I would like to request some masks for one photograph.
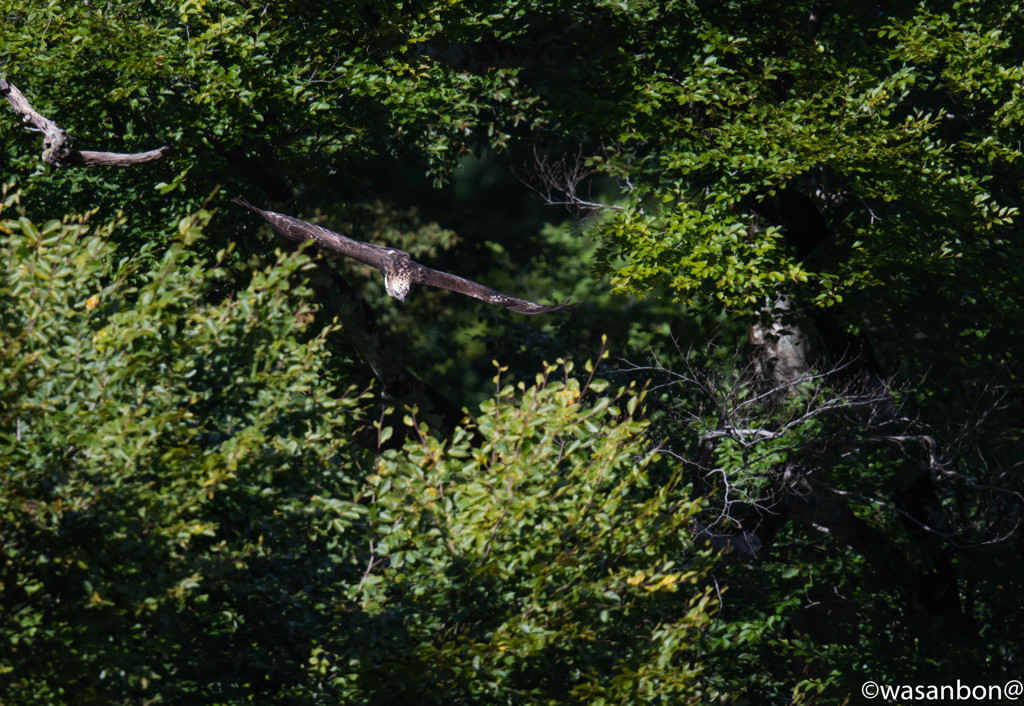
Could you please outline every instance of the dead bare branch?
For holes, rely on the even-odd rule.
[[[575,155],[564,154],[556,159],[540,152],[535,148],[533,152],[534,160],[532,165],[527,165],[528,178],[515,174],[518,180],[537,194],[545,204],[563,206],[577,214],[602,210],[624,210],[621,206],[601,203],[581,196],[578,192],[581,184],[594,175],[597,171],[586,166],[581,146]]]
[[[0,94],[5,97],[21,120],[30,129],[43,133],[43,161],[55,167],[84,166],[131,166],[155,160],[164,156],[172,149],[167,146],[141,153],[122,153],[72,150],[70,146],[70,139],[66,131],[55,122],[36,111],[21,91],[0,74]]]
[[[711,498],[704,520],[708,528],[728,537],[740,537],[766,521],[777,524],[779,516],[800,517],[806,508],[826,501],[836,515],[827,521],[808,513],[811,528],[854,536],[852,514],[838,505],[850,501],[871,505],[898,516],[918,530],[959,548],[1009,541],[1024,525],[1024,494],[1014,489],[1008,473],[982,473],[963,458],[962,450],[993,410],[1006,403],[1004,389],[988,389],[979,399],[978,408],[963,421],[962,428],[940,432],[899,413],[892,381],[848,374],[858,366],[850,355],[827,367],[809,365],[800,375],[777,376],[757,358],[731,376],[693,366],[693,356],[679,352],[685,369],[668,370],[654,357],[653,364],[641,365],[620,359],[623,373],[648,377],[652,389],[682,400],[672,411],[672,416],[692,445],[689,452],[675,448],[670,436],[658,439],[659,451],[685,464],[692,470],[695,494]],[[942,511],[943,517],[904,505],[895,487],[853,492],[839,488],[829,477],[829,459],[878,458],[878,448],[918,466],[922,483],[934,488],[955,483],[955,495],[964,506],[958,518]]]

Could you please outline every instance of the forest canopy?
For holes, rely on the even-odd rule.
[[[1024,332],[1021,219],[1024,7],[1004,0],[801,2],[274,2],[0,2],[0,635],[0,702],[13,704],[148,703],[846,703],[869,695],[862,685],[972,684],[1011,699],[1024,674],[1018,638],[1024,633],[1024,401],[1020,355]],[[232,197],[360,240],[405,251],[416,261],[536,303],[579,302],[576,310],[525,316],[451,292],[423,286],[397,302],[373,267],[276,235]]]

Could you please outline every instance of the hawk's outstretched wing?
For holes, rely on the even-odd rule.
[[[457,292],[476,298],[491,304],[502,306],[512,311],[524,314],[538,314],[571,309],[575,308],[576,304],[567,299],[559,304],[551,305],[543,305],[509,295],[467,279],[420,265],[420,271],[420,282],[427,285]]]
[[[338,252],[383,271],[384,262],[389,249],[353,239],[313,224],[286,215],[260,209],[242,199],[234,198],[231,201],[255,212],[268,222],[275,232],[288,239],[299,242],[311,239],[318,243],[321,247]]]
[[[384,276],[386,288],[390,296],[403,300],[412,284],[423,284],[460,293],[525,314],[537,314],[571,309],[577,306],[569,300],[553,305],[543,305],[508,295],[467,279],[426,267],[415,262],[403,251],[362,242],[286,215],[260,209],[241,199],[231,200],[255,212],[268,222],[275,231],[284,237],[300,242],[311,238],[323,248],[341,253],[380,270]]]

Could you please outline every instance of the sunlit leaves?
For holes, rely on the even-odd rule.
[[[877,265],[899,259],[907,270],[947,246],[928,223],[935,216],[962,234],[965,251],[969,241],[1011,227],[1019,211],[1010,192],[992,190],[991,177],[1019,162],[1019,137],[1003,116],[1017,106],[1019,64],[1008,31],[1019,29],[1011,7],[957,2],[958,14],[920,11],[901,19],[876,13],[874,30],[854,7],[865,42],[840,33],[843,13],[829,11],[820,32],[785,28],[789,21],[738,29],[728,11],[703,13],[671,39],[688,52],[660,54],[651,44],[633,67],[633,83],[624,88],[621,103],[629,108],[594,165],[629,185],[630,211],[611,214],[595,231],[604,239],[604,266],[618,288],[636,294],[668,285],[683,299],[708,295],[740,311],[776,290],[798,293],[809,304],[824,306],[869,293],[879,281],[911,297],[898,273]],[[800,218],[794,213],[767,214],[761,206],[785,189],[803,192],[833,239],[819,244],[813,264],[789,243],[800,240]],[[639,8],[631,19],[637,32],[642,26]]]
[[[508,702],[522,688],[555,700],[567,698],[616,702],[641,694],[645,703],[699,701],[698,668],[692,649],[712,607],[700,583],[703,569],[679,564],[683,556],[666,550],[679,546],[693,505],[677,502],[678,474],[665,486],[651,487],[648,468],[655,458],[643,446],[644,423],[622,415],[624,407],[636,410],[635,396],[585,403],[580,384],[572,378],[553,379],[570,371],[568,365],[562,370],[550,365],[531,385],[507,385],[497,376],[498,394],[484,406],[473,427],[458,431],[447,445],[424,434],[401,453],[383,454],[366,491],[374,500],[374,571],[366,576],[355,596],[373,613],[402,611],[406,595],[420,606],[419,619],[406,625],[417,653],[436,667],[427,681],[394,684],[396,689],[430,688]],[[598,643],[615,644],[620,658],[610,663],[595,648]]]
[[[787,257],[774,230],[755,235],[742,223],[718,220],[689,205],[684,198],[663,207],[655,206],[650,209],[659,215],[632,210],[616,212],[602,222],[600,228],[606,244],[601,256],[604,268],[612,271],[611,282],[622,291],[642,291],[658,287],[668,287],[681,299],[688,301],[698,293],[713,298],[732,308],[747,310],[755,308],[781,284],[808,280],[808,273]]]
[[[215,291],[220,263],[199,264],[183,245],[175,243],[147,271],[145,258],[121,265],[109,240],[116,224],[95,226],[83,217],[37,225],[3,212],[0,332],[0,453],[5,469],[0,506],[3,631],[12,647],[0,653],[0,664],[17,679],[4,695],[15,704],[61,687],[119,702],[132,694],[152,699],[156,685],[182,695],[204,688],[202,659],[192,669],[159,656],[186,642],[215,661],[217,640],[241,630],[254,605],[246,598],[262,581],[249,570],[258,557],[267,566],[285,561],[304,544],[312,556],[337,542],[361,515],[345,498],[346,477],[337,474],[337,435],[352,424],[358,400],[334,395],[324,366],[324,335],[309,335],[305,328],[315,313],[298,281],[305,257],[283,257],[257,270],[247,287],[227,297]],[[208,214],[184,218],[180,237],[194,243]],[[185,614],[207,626],[205,633],[191,633]],[[306,477],[315,478],[317,500],[310,504]]]

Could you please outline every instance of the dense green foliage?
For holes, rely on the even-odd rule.
[[[323,334],[308,336],[310,290],[287,284],[308,260],[303,256],[280,257],[260,268],[248,287],[223,298],[213,290],[227,274],[219,264],[201,270],[183,243],[198,237],[195,220],[182,222],[182,242],[171,246],[151,272],[121,270],[109,284],[101,276],[111,265],[110,229],[54,221],[39,229],[25,218],[5,221],[4,396],[3,615],[5,702],[135,702],[149,699],[291,697],[350,700],[513,703],[521,696],[618,702],[636,693],[646,700],[678,703],[700,697],[693,641],[707,622],[709,591],[696,585],[704,570],[681,563],[691,508],[676,499],[678,481],[652,485],[642,423],[630,420],[641,398],[629,393],[620,410],[609,396],[589,405],[577,380],[539,377],[532,386],[503,386],[473,424],[444,441],[428,436],[378,456],[348,443],[359,420],[359,394],[334,394]],[[393,429],[376,425],[381,445]]]
[[[170,144],[169,157],[132,168],[55,169],[40,162],[40,137],[0,111],[0,271],[0,701],[7,703],[675,703],[857,700],[862,682],[1001,684],[1021,676],[1024,490],[1022,233],[1024,5],[1006,0],[856,0],[840,5],[798,0],[362,3],[208,0],[84,3],[0,0],[0,72],[85,149],[134,153]],[[582,300],[574,315],[523,317],[448,292],[416,291],[402,304],[388,299],[375,271],[275,241],[226,199],[234,196],[409,252],[419,261],[537,301]]]

